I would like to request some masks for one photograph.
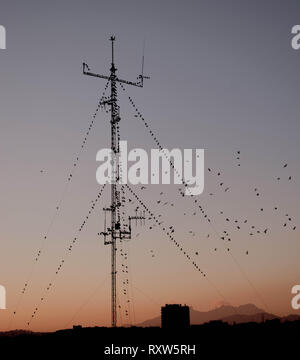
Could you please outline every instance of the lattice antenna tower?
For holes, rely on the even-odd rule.
[[[111,245],[111,323],[112,327],[117,327],[117,270],[116,266],[117,256],[117,240],[131,239],[131,224],[132,220],[144,222],[146,217],[142,213],[138,215],[137,210],[134,216],[128,216],[128,224],[122,224],[119,210],[121,203],[120,190],[118,186],[120,183],[120,166],[119,157],[120,153],[119,140],[119,123],[121,119],[117,96],[117,82],[138,87],[143,87],[144,79],[149,79],[149,77],[143,75],[144,59],[144,54],[142,61],[142,74],[138,76],[136,82],[129,81],[118,78],[116,74],[117,70],[114,61],[114,48],[115,36],[110,36],[111,46],[111,62],[110,75],[108,76],[91,72],[89,66],[83,62],[83,74],[86,75],[108,80],[110,84],[111,93],[109,98],[102,101],[100,105],[106,106],[110,106],[111,116],[111,142],[112,160],[111,183],[111,203],[110,207],[104,208],[105,218],[104,231],[99,234],[104,236],[104,245]],[[106,214],[108,211],[111,215],[111,224],[107,227],[106,220]]]

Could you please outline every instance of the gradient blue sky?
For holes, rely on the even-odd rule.
[[[5,329],[32,264],[33,257],[47,228],[90,119],[106,81],[83,76],[81,64],[83,60],[96,72],[108,74],[110,58],[109,35],[116,34],[116,63],[120,77],[134,80],[140,71],[143,43],[145,39],[145,73],[151,76],[143,89],[131,88],[127,89],[164,146],[170,148],[204,148],[206,165],[215,171],[205,174],[205,193],[199,197],[220,233],[225,229],[233,233],[231,248],[248,277],[265,300],[270,311],[280,315],[292,312],[290,288],[299,282],[299,226],[296,231],[283,228],[285,213],[290,214],[293,224],[299,225],[299,144],[300,124],[299,120],[300,52],[291,48],[291,27],[300,23],[300,1],[257,0],[153,1],[3,1],[0,7],[0,23],[7,28],[7,49],[0,52],[1,165],[0,208],[1,226],[0,281],[7,289],[8,310],[0,312],[0,329]],[[147,228],[135,230],[142,234],[129,244],[131,255],[132,296],[135,300],[136,323],[158,314],[160,305],[169,302],[183,302],[202,310],[210,309],[221,300],[218,293],[195,271],[158,230],[149,232]],[[97,236],[103,225],[102,206],[109,203],[108,191],[55,285],[32,325],[32,329],[55,329],[65,326],[102,280],[107,280],[74,321],[87,325],[100,324],[108,325],[110,321],[109,250]],[[109,119],[105,113],[100,113],[69,190],[60,214],[51,232],[42,258],[35,271],[29,291],[21,303],[14,327],[24,327],[67,246],[98,190],[95,176],[97,165],[95,159],[97,150],[110,145]],[[201,252],[197,260],[203,265],[209,277],[231,304],[252,303],[265,307],[226,251],[212,251],[219,242],[203,219],[193,217],[193,203],[178,198],[173,186],[160,188],[153,186],[141,195],[158,213],[162,212],[168,224],[178,224],[177,236],[193,254]],[[128,141],[131,147],[155,147],[142,125],[134,116],[125,96],[120,95],[122,139]],[[251,237],[248,228],[239,233],[219,214],[220,209],[231,219],[247,219],[258,228],[271,228],[266,237]],[[163,190],[168,201],[179,203],[175,209],[160,209],[154,201]],[[231,187],[227,194],[220,191],[216,171],[221,171],[223,182]],[[237,167],[236,150],[241,151],[241,167]],[[253,190],[256,186],[262,194],[258,201]],[[279,214],[272,211],[275,204],[281,209]],[[196,232],[196,239],[188,234],[191,229]],[[154,249],[156,256],[152,258],[150,251]]]

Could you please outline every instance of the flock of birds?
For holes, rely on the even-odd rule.
[[[15,308],[12,313],[12,315],[16,315],[19,306],[21,302],[21,297],[25,294],[27,290],[33,274],[34,266],[39,260],[43,252],[45,245],[47,239],[57,217],[66,192],[69,185],[74,175],[75,169],[77,168],[80,158],[80,154],[84,149],[87,143],[88,137],[94,125],[95,119],[99,111],[102,107],[102,103],[109,84],[108,80],[98,103],[96,109],[92,115],[91,120],[85,133],[78,153],[75,158],[72,168],[67,177],[67,181],[65,185],[61,196],[55,208],[54,214],[51,218],[47,231],[42,237],[41,245],[34,257],[33,265],[28,277],[26,280],[20,293],[20,297]],[[45,174],[47,173],[45,169],[40,169],[40,174]],[[56,275],[61,270],[62,266],[61,264],[56,271]],[[53,283],[49,283],[47,290],[51,288],[52,284]],[[37,309],[35,309],[32,318],[36,315]],[[72,245],[71,247],[69,250],[72,250]],[[45,299],[41,299],[42,302]]]
[[[221,234],[216,228],[216,222],[212,220],[198,199],[192,199],[205,220],[210,224],[213,232],[216,237],[223,242],[223,246],[226,251],[230,252],[231,248],[229,245],[232,240],[232,235],[231,233],[233,229],[238,230],[246,229],[249,236],[260,235],[267,235],[271,229],[269,225],[263,228],[256,225],[248,219],[232,219],[225,215],[224,211],[219,211],[224,217],[226,223],[232,227],[230,232],[224,229]],[[164,152],[164,148],[162,147],[153,131],[149,129],[149,125],[144,118],[130,96],[127,96],[135,112],[135,117],[139,118],[143,123],[156,144],[169,161],[170,165],[174,172],[178,177],[178,173],[172,161],[168,158]],[[226,185],[222,179],[221,172],[219,170],[213,174],[220,178],[219,184],[219,188],[223,190],[225,193],[230,192],[231,188],[230,186]],[[286,219],[283,223],[283,228],[288,228],[292,230],[296,230],[296,225],[292,223],[293,219],[287,212],[285,215]],[[241,167],[241,151],[239,150],[235,152],[235,158],[237,162],[237,166]],[[170,204],[166,201],[163,201],[159,199],[155,204],[166,206]],[[191,236],[195,237],[198,231],[193,229],[187,231]],[[257,197],[261,196],[261,191],[255,188],[255,193]],[[260,215],[266,211],[264,207],[259,208]],[[181,188],[179,191],[182,197],[186,197],[184,192]],[[186,190],[187,185],[182,178],[183,184]],[[191,215],[195,217],[198,213],[194,211]],[[249,251],[247,248],[244,253],[249,256]],[[282,168],[286,169],[289,164],[284,164]],[[287,177],[290,182],[292,180],[292,176],[290,175]],[[278,205],[274,206],[274,211],[279,209]],[[208,172],[213,173],[212,169],[208,167]],[[195,251],[195,255],[199,255],[199,251]],[[188,216],[185,211],[182,216]],[[214,193],[209,193],[210,197],[214,195]],[[149,226],[149,230],[152,230],[153,226]],[[213,251],[217,251],[217,247],[214,247]],[[281,179],[281,177],[277,177],[277,181]],[[125,92],[125,88],[122,85],[122,87]],[[173,202],[171,206],[175,206]],[[161,217],[160,213],[157,217]],[[238,262],[235,258],[236,264]],[[239,264],[238,267],[242,268]],[[255,289],[256,293],[259,292]],[[231,255],[233,257],[232,252]],[[248,281],[250,283],[249,278]]]
[[[290,182],[292,180],[292,176],[290,175],[288,175],[287,178]],[[281,180],[281,177],[278,177],[276,178],[278,182],[279,181]],[[283,168],[287,168],[288,164],[284,164]]]
[[[104,184],[101,188],[101,189],[98,193],[96,198],[93,200],[87,215],[84,218],[84,219],[79,227],[75,236],[70,242],[68,246],[64,255],[58,265],[55,271],[55,274],[46,287],[44,294],[40,299],[39,303],[34,309],[29,320],[28,319],[27,325],[29,326],[31,322],[35,317],[41,305],[45,300],[49,291],[53,287],[56,276],[60,273],[64,266],[67,258],[70,254],[80,237],[80,235],[83,229],[86,225],[90,217],[94,211],[98,202],[102,196],[104,190],[106,185]],[[14,311],[14,316],[16,313],[16,311]]]
[[[177,240],[181,236],[174,225],[167,226],[163,218],[163,208],[168,212],[169,207],[174,208],[177,201],[169,201],[165,192],[161,191],[155,201],[155,212],[152,211],[130,186],[126,185],[122,185],[123,197],[123,205],[122,220],[125,221],[125,206],[134,206],[137,210],[140,206],[148,214],[147,221],[149,222],[148,229],[160,228],[162,231],[175,246],[202,276],[206,278],[206,274],[198,262],[194,257],[198,258],[202,250],[188,250]],[[189,199],[194,205],[195,209],[191,211],[184,211],[180,208],[183,217],[195,217],[200,214],[203,219],[208,223],[211,228],[211,232],[205,235],[206,240],[216,236],[223,244],[224,249],[230,253],[234,230],[239,232],[246,230],[249,236],[262,235],[268,235],[271,229],[269,225],[263,228],[259,227],[247,218],[233,218],[226,215],[224,210],[219,210],[218,214],[228,226],[220,232],[216,230],[216,222],[208,214],[202,204],[202,199],[200,200],[192,196],[185,196],[186,185],[183,178],[184,189],[178,188],[179,197]],[[120,310],[124,308],[126,318],[130,316],[130,292],[129,288],[130,284],[129,274],[128,251],[124,249],[124,240],[120,241],[121,272],[123,276],[122,285],[122,294],[126,297],[124,306],[118,305]],[[101,197],[105,186],[103,186],[95,199],[91,202],[91,206],[87,214],[79,228],[76,235],[72,240],[67,248],[66,254],[61,260],[55,271],[55,276],[61,272],[67,256],[72,250],[78,240],[80,233],[86,225],[90,216],[94,211],[97,203]],[[82,141],[78,155],[75,158],[72,171],[67,175],[67,184],[71,182],[80,158],[80,153],[85,147],[90,133],[93,127],[96,116],[101,107],[103,109],[102,100],[106,99],[105,94],[109,84],[108,81]],[[232,188],[224,179],[221,171],[214,171],[211,167],[207,169],[209,174],[217,178],[217,187],[216,191],[208,193],[210,197],[215,198],[220,190],[225,193],[230,193]],[[163,152],[164,150],[154,132],[150,129],[149,125],[130,96],[127,97],[135,112],[135,117],[141,119],[145,127],[159,149]],[[46,286],[45,294],[40,299],[40,303],[34,309],[30,319],[27,323],[28,326],[36,315],[42,302],[44,302],[48,291],[53,287],[55,277]],[[282,223],[282,227],[294,231],[297,229],[294,220],[286,211]],[[275,177],[276,181],[280,181],[285,178],[292,182],[293,177],[285,172],[288,167],[288,163],[283,164],[284,174]],[[187,229],[187,235],[194,238],[198,236],[200,229]],[[237,166],[241,167],[241,151],[239,150],[234,153]],[[37,262],[42,254],[43,245],[38,251],[33,261]],[[256,197],[261,197],[262,193],[257,187],[253,187],[253,191]],[[26,293],[30,278],[25,283],[20,294]],[[54,217],[60,209],[62,198],[55,209]],[[270,209],[262,206],[258,210],[261,214]],[[179,175],[173,163],[168,159],[175,174]],[[281,209],[278,205],[274,205],[273,211],[278,213]],[[153,249],[150,249],[149,254],[151,258],[155,258],[155,253]],[[51,226],[49,226],[48,232],[43,237],[43,241],[47,240]],[[120,140],[119,124],[117,128],[118,139]],[[146,186],[140,186],[141,191],[147,190]],[[45,174],[46,170],[41,168],[40,173]],[[212,249],[215,253],[219,247],[213,247]],[[244,254],[249,255],[249,250],[247,249]],[[120,84],[123,91],[125,91],[124,85]],[[125,189],[129,197],[125,198]],[[108,114],[109,110],[104,109]],[[52,218],[50,224],[54,222]],[[197,220],[194,225],[198,225]],[[16,311],[12,312],[15,316]],[[140,236],[139,232],[136,237]]]
[[[193,260],[191,252],[184,248],[184,247],[176,238],[176,231],[173,225],[169,226],[165,225],[163,220],[161,220],[162,214],[156,212],[156,213],[152,212],[149,207],[145,203],[129,185],[125,185],[128,191],[129,197],[133,198],[146,212],[149,215],[148,220],[149,221],[153,220],[153,225],[148,227],[150,231],[156,226],[160,228],[163,232],[176,247],[194,267],[203,277],[207,277],[206,276],[205,272],[201,269],[199,264],[194,260]]]
[[[121,279],[122,289],[122,295],[123,295],[125,299],[122,303],[122,299],[118,299],[119,301],[118,307],[120,312],[124,309],[124,313],[126,318],[129,318],[130,323],[131,323],[130,314],[131,314],[131,310],[130,306],[131,304],[130,293],[129,268],[128,255],[129,255],[128,250],[124,250],[124,245],[126,245],[123,240],[120,240],[120,249],[119,254],[120,252],[121,268],[121,275],[124,279]]]

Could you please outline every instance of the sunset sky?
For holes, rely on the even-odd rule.
[[[145,41],[145,74],[150,76],[143,89],[127,86],[125,94],[119,86],[121,113],[121,139],[128,141],[129,148],[158,148],[128,102],[130,95],[162,145],[167,149],[180,148],[205,149],[205,189],[197,199],[212,221],[208,223],[190,197],[181,198],[175,185],[149,185],[146,190],[131,186],[138,195],[165,224],[175,228],[174,237],[207,274],[205,279],[165,234],[148,219],[145,226],[133,226],[133,240],[121,244],[127,259],[118,254],[118,305],[118,324],[136,324],[160,314],[160,306],[169,303],[184,303],[204,312],[224,303],[235,305],[251,303],[277,316],[300,312],[291,308],[291,288],[300,282],[300,214],[299,122],[300,52],[291,48],[291,27],[300,23],[300,1],[258,0],[142,1],[72,1],[2,0],[0,8],[0,24],[6,27],[8,49],[0,51],[0,156],[1,160],[0,205],[0,282],[7,290],[7,310],[0,310],[0,332],[9,329],[54,330],[80,324],[87,326],[110,326],[110,249],[97,234],[103,230],[103,208],[110,205],[110,190],[107,186],[71,253],[68,248],[100,190],[96,180],[96,154],[99,149],[110,146],[110,115],[99,111],[56,217],[52,220],[88,127],[105,86],[105,80],[82,75],[82,62],[87,62],[93,72],[109,75],[111,52],[109,38],[112,33],[117,37],[115,59],[118,77],[134,81],[140,72],[143,47]],[[127,215],[134,215],[135,204],[129,203]],[[55,271],[63,258],[64,268],[56,276]],[[38,311],[28,327],[27,323],[36,307]],[[33,260],[42,246],[42,253],[37,263]],[[127,278],[129,284],[126,288],[129,296],[122,294]],[[229,232],[231,241],[219,239]],[[24,295],[20,294],[25,283],[29,286]],[[50,290],[45,290],[50,281],[53,285]],[[128,265],[128,275],[121,272]]]

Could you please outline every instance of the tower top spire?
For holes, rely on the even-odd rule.
[[[114,65],[114,43],[115,39],[116,39],[114,35],[113,34],[110,38],[110,40],[112,44],[112,59],[111,64]]]

